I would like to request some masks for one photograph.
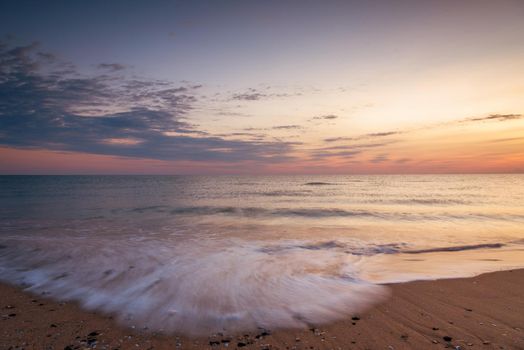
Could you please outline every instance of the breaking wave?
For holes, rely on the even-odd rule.
[[[359,280],[354,258],[305,245],[305,249],[288,250],[277,259],[259,249],[257,245],[214,241],[204,244],[193,240],[179,244],[165,240],[83,238],[19,240],[15,238],[5,243],[0,251],[0,276],[3,281],[22,285],[28,291],[44,293],[61,300],[76,300],[86,308],[115,315],[122,323],[167,332],[177,331],[197,335],[262,328],[301,327],[333,321],[361,311],[384,298],[388,291],[383,287]]]

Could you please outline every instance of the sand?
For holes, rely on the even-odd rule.
[[[391,296],[388,300],[360,315],[351,315],[347,319],[331,324],[296,330],[263,330],[230,336],[218,335],[201,338],[188,338],[184,336],[152,334],[142,330],[121,327],[109,316],[83,310],[74,303],[62,303],[51,300],[42,295],[32,295],[12,286],[0,285],[0,349],[210,349],[242,348],[247,349],[438,349],[442,348],[461,349],[524,349],[524,269],[491,273],[471,278],[423,281],[389,285]]]

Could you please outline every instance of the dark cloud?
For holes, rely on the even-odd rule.
[[[224,137],[246,137],[248,138],[262,140],[266,138],[268,136],[264,134],[259,134],[243,132],[233,132],[231,133],[219,134],[215,136]]]
[[[266,97],[267,95],[260,93],[244,93],[242,94],[234,94],[232,97],[233,100],[237,100],[252,101],[259,100],[262,98]]]
[[[402,133],[399,131],[392,131],[390,132],[386,132],[370,133],[363,136],[365,137],[382,137],[394,135]]]
[[[490,115],[483,117],[469,118],[462,121],[464,122],[485,121],[493,120],[502,121],[521,119],[524,117],[522,114],[490,114]]]
[[[287,130],[296,129],[300,129],[303,127],[299,125],[280,125],[278,126],[274,126],[270,129],[277,130]]]
[[[282,98],[301,95],[301,93],[274,93],[266,91],[271,87],[266,87],[265,92],[260,91],[254,88],[250,88],[245,91],[241,93],[235,93],[228,99],[231,101],[237,100],[238,101],[254,101],[271,98]]]
[[[331,137],[333,138],[328,138],[324,139],[324,142],[329,142],[327,143],[333,142],[346,141],[350,141],[354,139],[350,137]]]
[[[328,115],[316,116],[311,119],[312,120],[333,120],[339,118],[337,115],[329,114]]]
[[[99,154],[167,160],[217,160],[226,161],[259,160],[281,161],[291,159],[287,155],[292,147],[291,143],[254,141],[226,140],[197,129],[186,120],[197,99],[195,92],[199,85],[174,86],[170,82],[138,79],[130,80],[103,75],[85,77],[79,74],[68,64],[58,70],[40,68],[50,59],[34,52],[39,44],[35,43],[30,45],[11,48],[4,44],[0,45],[0,134],[0,144],[8,147],[76,151]]]
[[[353,137],[336,137],[328,138],[324,139],[324,142],[330,143],[334,142],[349,141],[355,141],[373,138],[390,136],[404,133],[406,131],[393,131],[389,132],[384,132],[370,133]]]
[[[318,150],[348,150],[361,149],[361,150],[365,149],[381,147],[394,143],[390,141],[388,142],[383,141],[385,142],[367,143],[357,143],[349,145],[341,145],[318,148]]]
[[[97,65],[97,68],[102,69],[108,70],[112,72],[120,71],[125,69],[126,67],[125,65],[118,63],[101,63]]]

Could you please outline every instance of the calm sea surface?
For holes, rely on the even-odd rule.
[[[86,307],[116,314],[123,323],[151,329],[195,333],[261,327],[267,328],[300,326],[331,321],[362,310],[388,295],[383,283],[473,275],[488,271],[524,267],[524,175],[422,175],[418,176],[35,176],[0,176],[0,279],[38,293],[45,292],[58,299],[78,301]]]

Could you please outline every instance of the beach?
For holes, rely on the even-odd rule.
[[[74,303],[63,303],[49,299],[44,295],[35,295],[5,284],[0,285],[1,313],[0,349],[175,349],[243,348],[248,349],[433,349],[443,348],[462,349],[524,349],[524,269],[486,273],[476,277],[402,283],[387,285],[391,295],[382,303],[366,311],[334,323],[314,325],[308,328],[296,329],[267,329],[237,334],[211,334],[207,336],[187,337],[181,334],[161,334],[141,329],[120,325],[110,315],[86,311]]]

